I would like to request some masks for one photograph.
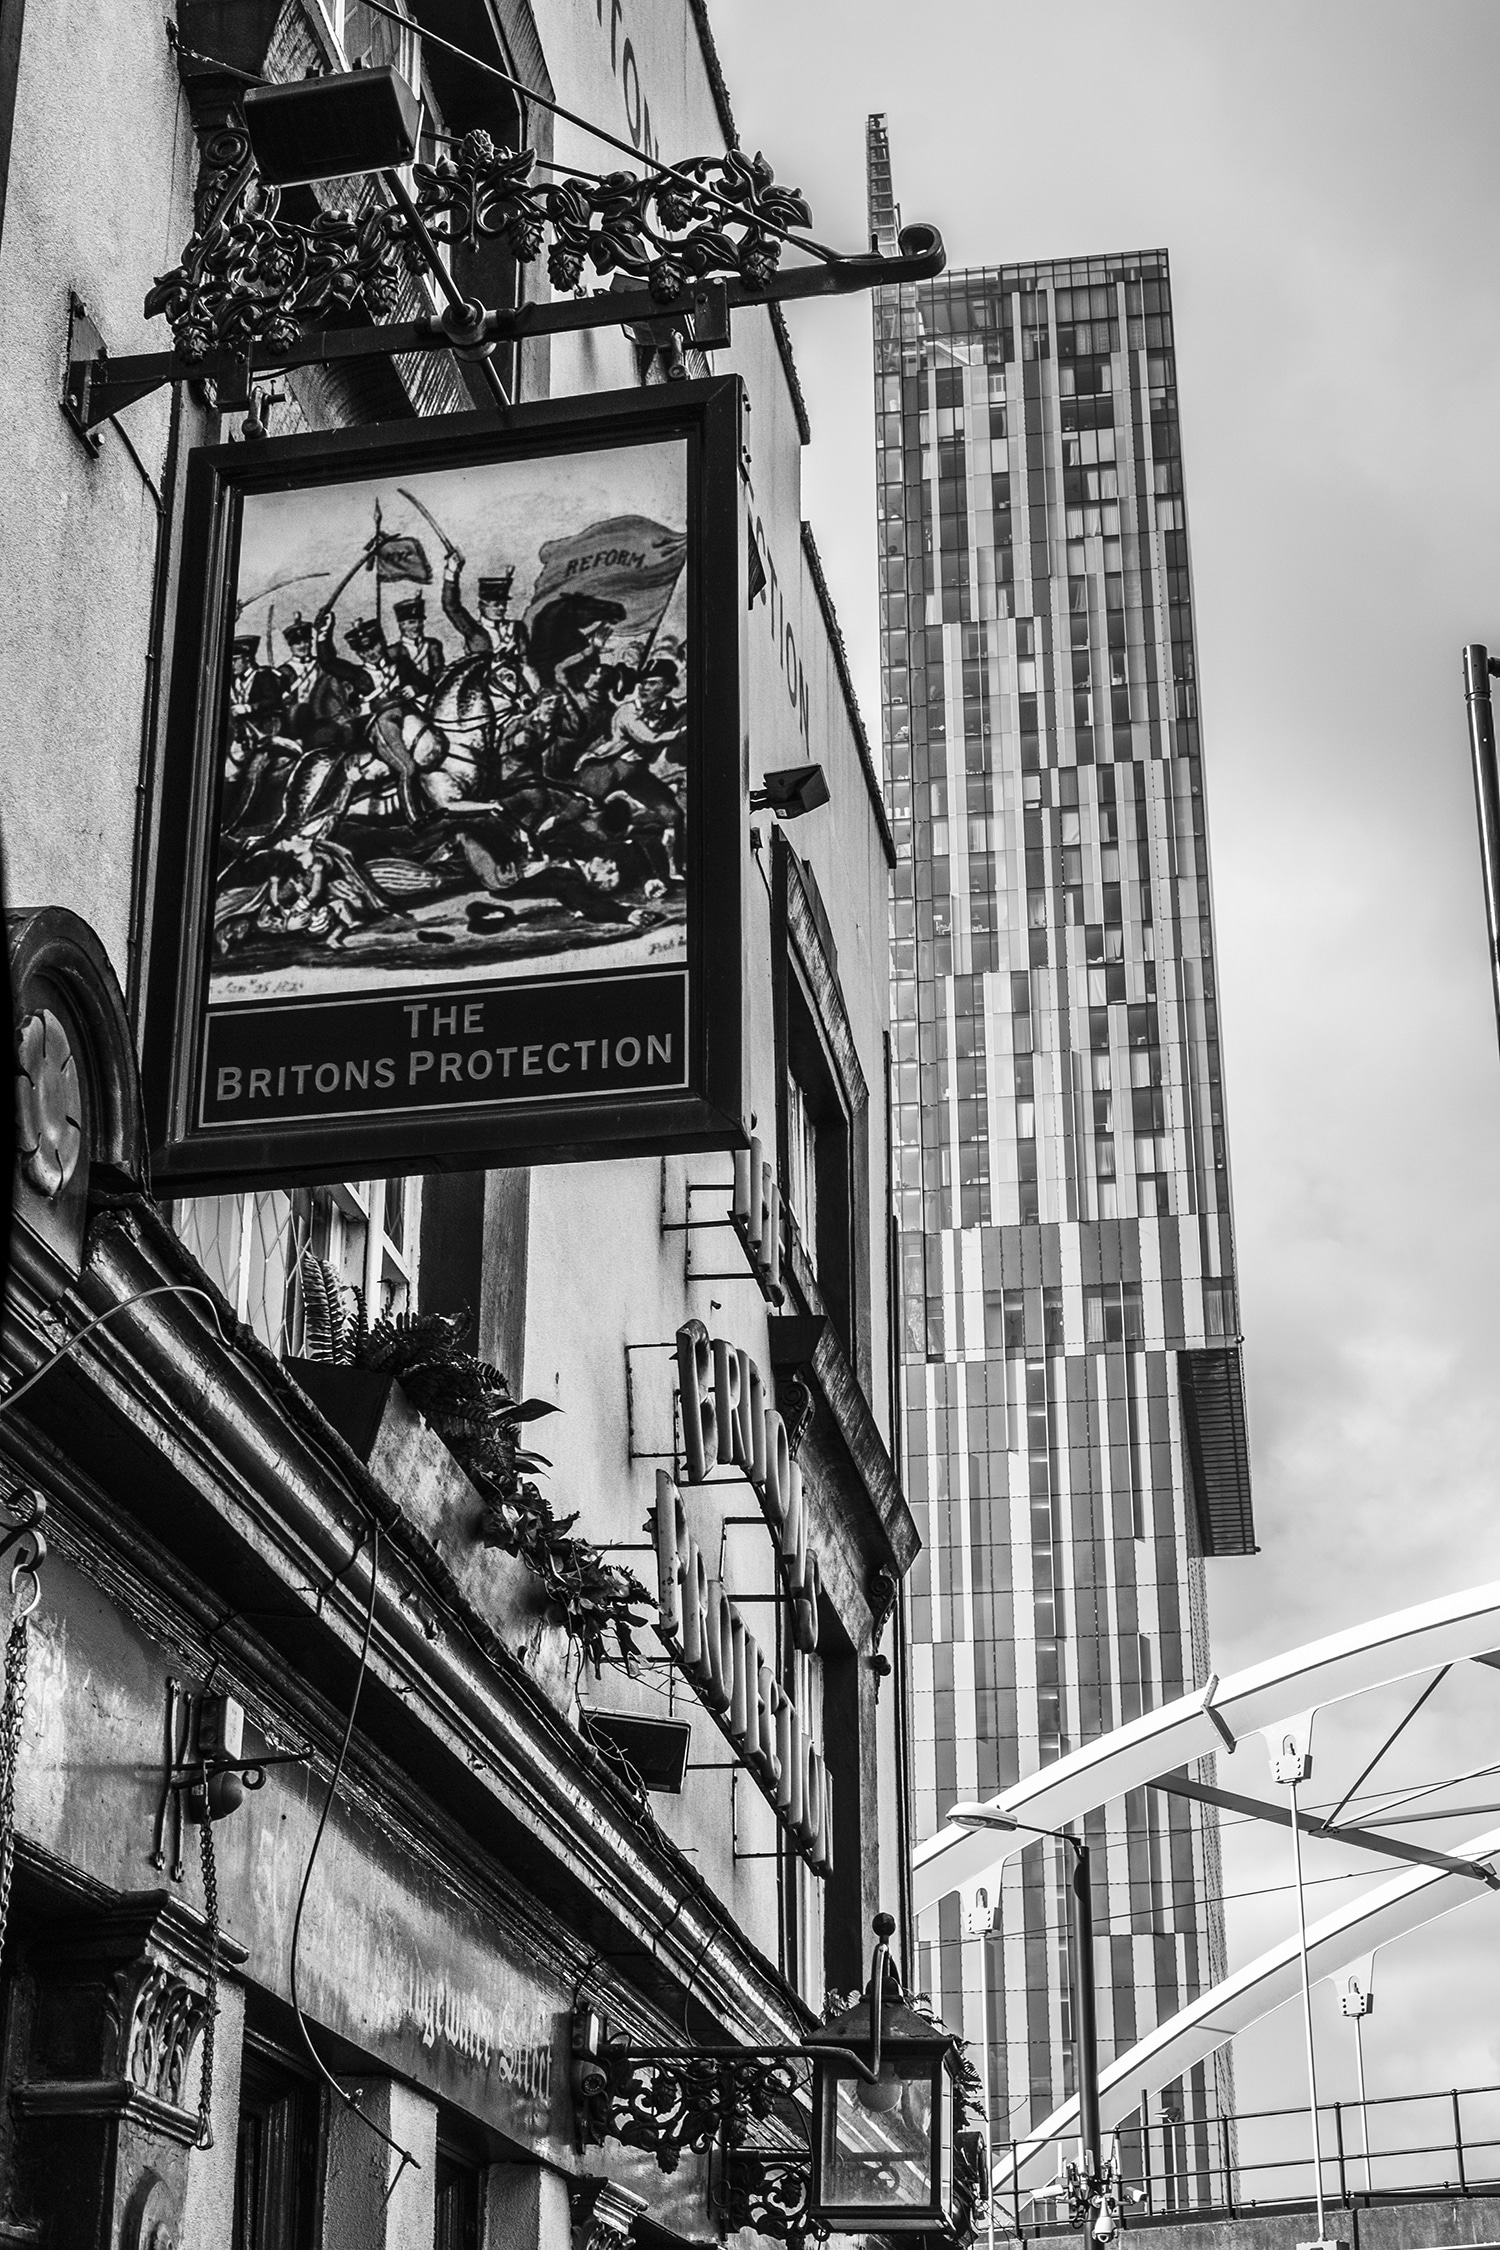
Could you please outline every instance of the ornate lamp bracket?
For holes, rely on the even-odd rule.
[[[710,2157],[710,2212],[725,2233],[744,2227],[794,2245],[825,2240],[830,2230],[812,2209],[812,2150],[794,2137],[806,2129],[807,2095],[817,2061],[837,2060],[872,2083],[881,2076],[883,2007],[900,1994],[888,1951],[895,1923],[884,1914],[875,1917],[876,1940],[867,1995],[869,2048],[864,2054],[821,2033],[808,2042],[761,2048],[722,2046],[688,2049],[645,2049],[611,2035],[602,2016],[591,2008],[575,2013],[572,2030],[572,2084],[577,2152],[613,2140],[651,2152],[664,2173],[676,2172],[685,2151]],[[768,2137],[756,2141],[756,2126],[769,2128]]]
[[[611,2037],[598,2014],[584,2010],[574,2020],[573,2082],[577,2145],[580,2151],[612,2139],[653,2153],[662,2172],[675,2172],[685,2151],[699,2154],[744,2146],[753,2125],[770,2121],[778,2103],[790,2102],[805,2082],[806,2058],[799,2047],[645,2050]]]
[[[81,432],[166,383],[212,379],[224,406],[246,403],[253,378],[319,362],[444,350],[483,361],[499,343],[611,324],[646,334],[659,344],[670,332],[707,351],[729,344],[731,312],[738,307],[892,286],[934,277],[947,262],[938,230],[916,225],[901,231],[899,256],[834,254],[806,233],[812,213],[800,190],[779,185],[764,158],[733,150],[639,173],[537,178],[535,151],[498,146],[483,130],[470,131],[434,164],[411,167],[411,187],[394,171],[336,184],[336,195],[292,200],[258,175],[241,114],[232,110],[204,140],[195,229],[177,265],[157,279],[144,300],[146,316],[165,318],[175,339],[172,352],[112,358],[86,323],[75,320],[63,406]],[[521,269],[543,256],[554,297],[495,311],[463,296],[452,270],[485,243],[503,243]],[[414,276],[425,275],[442,308],[412,321],[395,318]],[[804,252],[808,262],[781,268],[787,248]]]

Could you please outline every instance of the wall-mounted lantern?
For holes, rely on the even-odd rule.
[[[877,1949],[867,1992],[851,2010],[808,2036],[807,2050],[814,2057],[811,2214],[835,2232],[957,2232],[959,2220],[955,2175],[959,2048],[957,2038],[907,2003],[886,1946],[895,1924],[884,1915],[876,1918]]]

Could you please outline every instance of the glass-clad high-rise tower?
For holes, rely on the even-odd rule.
[[[903,1311],[905,1472],[926,1545],[913,1581],[917,1836],[932,1835],[953,1800],[987,1795],[1209,1675],[1203,1557],[1253,1552],[1214,965],[1195,654],[1168,261],[1153,251],[961,272],[876,297],[875,381],[887,785],[899,857],[893,927],[894,1084]],[[923,1984],[978,2047],[985,2004],[996,2137],[1024,2131],[1071,2091],[1064,1847],[1041,1844],[1012,1856],[979,1901],[971,1890],[924,1919]],[[1223,1973],[1218,1830],[1201,1803],[1142,1791],[1091,1815],[1101,2056],[1120,2052]],[[1153,2159],[1187,2182],[1208,2157],[1203,2071],[1151,2109]],[[871,234],[890,250],[898,229],[884,119],[870,120]]]

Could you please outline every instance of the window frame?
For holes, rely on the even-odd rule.
[[[778,829],[773,834],[772,903],[772,959],[778,1173],[784,1206],[790,1215],[790,1078],[797,1077],[816,1129],[818,1239],[813,1262],[804,1255],[799,1229],[789,1227],[791,1254],[785,1266],[808,1309],[825,1313],[831,1320],[868,1395],[872,1380],[870,1265],[869,1096],[839,978],[833,941],[815,879]]]

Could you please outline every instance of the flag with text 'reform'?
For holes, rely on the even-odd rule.
[[[596,522],[577,535],[544,543],[540,550],[540,569],[525,613],[528,627],[556,601],[571,594],[620,607],[618,630],[623,633],[653,632],[663,616],[686,559],[686,535],[641,516],[624,516]]]

